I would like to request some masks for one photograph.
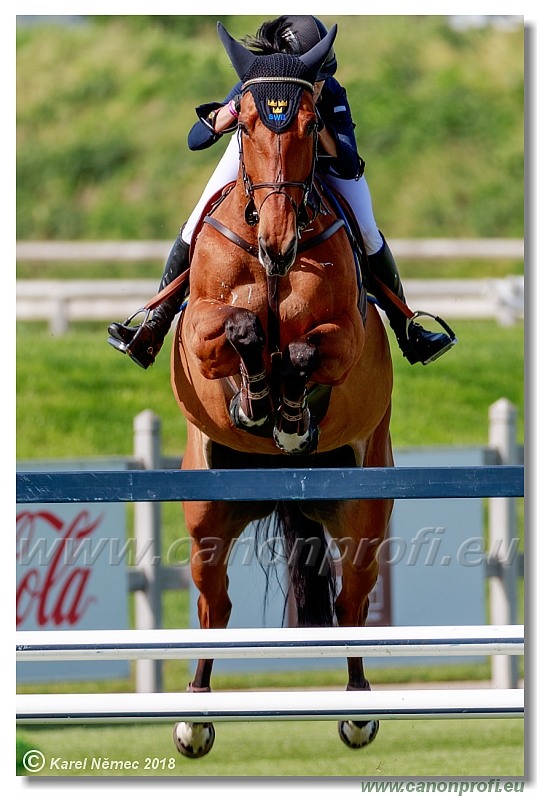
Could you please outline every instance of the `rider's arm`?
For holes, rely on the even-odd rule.
[[[329,171],[345,179],[353,179],[361,176],[364,168],[364,163],[358,154],[354,130],[355,126],[353,122],[345,89],[333,78],[326,80],[317,108],[323,127],[320,132],[320,141],[321,147],[318,154],[318,169],[324,172]]]
[[[192,127],[188,135],[188,145],[191,150],[200,150],[208,148],[220,139],[223,134],[236,128],[236,117],[231,113],[229,103],[235,100],[240,91],[241,83],[239,82],[232,89],[222,102],[213,102],[201,105],[196,108],[196,113],[199,119]]]
[[[318,132],[319,148],[318,152],[322,155],[330,156],[334,158],[338,158],[338,148],[336,139],[329,129],[322,120],[320,129]]]

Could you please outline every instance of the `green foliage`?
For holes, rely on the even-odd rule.
[[[17,235],[19,239],[64,238],[172,238],[195,204],[226,142],[205,151],[190,154],[185,141],[199,103],[224,97],[236,78],[216,34],[215,16],[109,16],[91,17],[85,25],[64,27],[51,25],[22,28],[17,34]],[[336,45],[340,78],[347,89],[357,127],[358,147],[365,159],[378,222],[388,236],[523,236],[523,32],[489,28],[455,33],[446,24],[446,16],[338,16],[339,33]],[[255,32],[265,17],[221,17],[235,37]]]

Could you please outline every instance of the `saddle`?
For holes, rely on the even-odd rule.
[[[315,190],[320,194],[321,198],[328,201],[337,217],[343,221],[344,225],[352,251],[355,263],[358,291],[358,305],[364,324],[366,319],[368,296],[365,285],[369,269],[368,258],[361,230],[349,204],[341,194],[332,191],[324,182],[317,178],[314,184]]]

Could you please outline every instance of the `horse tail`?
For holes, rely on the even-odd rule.
[[[297,625],[301,627],[322,626],[332,626],[334,619],[334,609],[336,594],[336,583],[323,525],[305,516],[299,503],[279,501],[275,511],[275,522],[283,543],[289,571],[290,587],[295,600],[297,615]]]

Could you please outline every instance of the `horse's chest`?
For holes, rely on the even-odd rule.
[[[266,281],[239,283],[233,287],[223,282],[216,293],[216,299],[226,302],[230,306],[251,310],[259,317],[265,326],[270,314],[274,314],[279,318],[282,334],[287,336],[288,331],[293,335],[311,329],[316,321],[327,319],[333,315],[332,300],[328,292],[322,291],[321,282],[308,275],[302,282],[286,276],[279,281],[278,292],[274,299],[268,290]]]
[[[289,275],[280,288],[279,295],[279,317],[285,329],[291,328],[292,333],[304,333],[315,325],[328,320],[335,316],[336,310],[333,295],[324,287],[318,274]]]

